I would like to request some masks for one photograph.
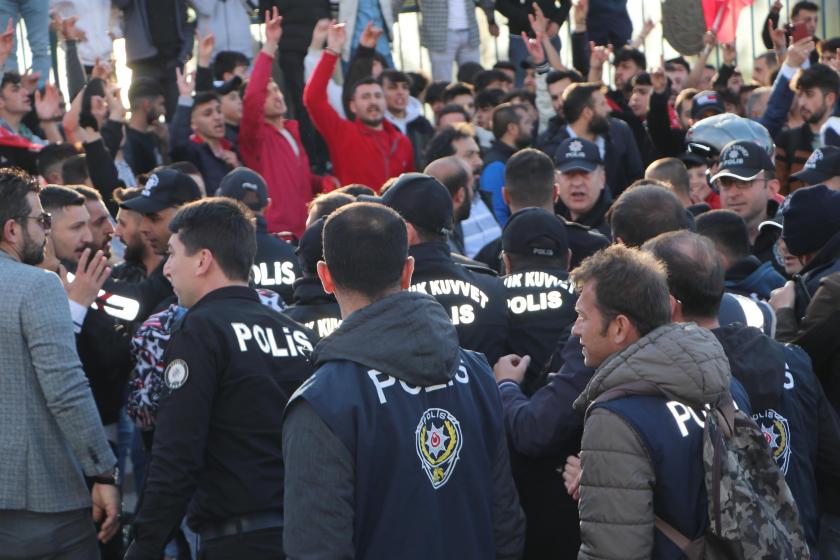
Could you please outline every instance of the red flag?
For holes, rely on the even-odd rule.
[[[738,18],[742,9],[751,6],[754,0],[702,0],[704,14],[707,30],[714,31],[720,43],[730,43],[734,42],[736,38]]]

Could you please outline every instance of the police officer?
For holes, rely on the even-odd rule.
[[[145,486],[134,524],[136,536],[126,558],[159,558],[163,547],[186,513],[188,525],[201,536],[201,558],[282,558],[283,492],[283,464],[280,440],[283,409],[290,395],[312,371],[307,356],[312,349],[311,336],[302,326],[261,304],[256,292],[247,285],[256,248],[255,228],[244,205],[222,197],[191,203],[180,210],[170,223],[169,258],[164,270],[187,313],[175,328],[164,358],[167,365],[163,376],[169,395],[164,397],[158,414],[156,435]]]
[[[264,212],[271,202],[268,196],[267,186],[263,178],[257,173],[245,167],[241,167],[230,171],[221,181],[217,195],[228,197],[243,202],[256,216],[256,230],[257,250],[252,270],[255,286],[277,292],[287,304],[292,301],[294,281],[301,276],[293,245],[286,242],[268,233]]]
[[[509,347],[513,353],[532,358],[521,387],[528,396],[544,383],[547,363],[555,349],[565,343],[576,318],[574,305],[577,298],[568,278],[569,246],[565,226],[561,219],[550,212],[537,208],[527,208],[513,214],[506,225],[502,237],[502,258],[507,275],[502,278],[507,292],[507,302],[510,318]]]
[[[461,347],[484,353],[491,364],[506,353],[509,324],[504,287],[500,280],[483,267],[467,267],[456,263],[451,255],[447,241],[453,226],[453,204],[448,191],[437,179],[420,173],[407,173],[400,176],[395,183],[380,199],[382,203],[396,210],[407,222],[410,248],[409,252],[416,262],[410,290],[431,295],[443,306],[457,330]]]
[[[405,560],[435,558],[520,558],[524,521],[510,474],[498,393],[485,357],[460,348],[448,315],[434,299],[423,293],[408,291],[414,261],[409,255],[407,226],[396,212],[377,204],[355,203],[339,209],[327,219],[324,229],[324,260],[317,268],[326,289],[336,294],[344,321],[336,331],[319,343],[313,356],[317,371],[291,399],[283,429],[283,448],[286,465],[284,545],[290,558],[400,558]]]
[[[613,199],[609,188],[607,188],[604,164],[597,144],[578,137],[565,139],[558,148],[555,157],[558,172],[557,176],[559,191],[555,206],[556,213],[569,221],[590,227],[607,236],[611,235],[609,225],[605,218]]]
[[[301,238],[296,252],[302,272],[302,277],[295,281],[294,288],[293,304],[285,311],[288,316],[315,332],[319,339],[327,336],[335,330],[341,323],[341,312],[335,297],[325,291],[317,274],[317,264],[323,257],[322,233],[326,218],[322,217],[314,221],[304,232]]]

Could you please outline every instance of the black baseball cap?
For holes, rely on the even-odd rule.
[[[695,95],[692,100],[691,113],[691,118],[697,120],[701,118],[715,115],[725,113],[725,107],[718,93],[711,90],[705,90]]]
[[[565,258],[569,248],[569,243],[565,223],[553,213],[541,208],[527,208],[514,213],[508,220],[502,233],[502,249],[507,253],[518,255],[554,258]]]
[[[562,172],[566,172],[574,170],[582,170],[588,172],[594,171],[597,167],[603,164],[598,146],[594,143],[582,138],[568,138],[561,143],[555,154],[555,164],[558,170]]]
[[[718,171],[712,178],[712,183],[723,177],[730,177],[744,181],[751,181],[755,179],[765,171],[773,171],[775,167],[770,157],[762,147],[752,141],[733,141],[724,146],[720,154]]]
[[[784,220],[782,238],[791,254],[797,256],[820,250],[840,229],[840,192],[832,190],[823,184],[810,187],[797,189],[783,203],[782,211]]]
[[[832,146],[824,146],[814,150],[804,165],[803,169],[796,173],[790,175],[791,178],[799,180],[808,185],[816,185],[822,183],[831,178],[840,175],[840,147]]]
[[[141,195],[124,202],[119,206],[142,214],[152,214],[171,207],[176,207],[199,199],[203,196],[198,186],[194,180],[186,174],[172,169],[163,169],[150,174],[144,186]]]
[[[222,196],[234,199],[240,201],[244,201],[248,193],[254,193],[257,198],[257,202],[255,210],[259,210],[265,207],[268,201],[268,197],[267,184],[261,175],[246,167],[240,167],[231,171],[222,178],[220,185],[217,191],[217,196]]]
[[[317,262],[323,259],[323,242],[322,238],[326,217],[321,217],[310,224],[303,233],[298,243],[298,246],[295,251],[302,269],[306,272],[313,274],[317,272]]]
[[[379,202],[395,210],[408,222],[421,228],[440,235],[448,235],[454,228],[452,199],[447,189],[436,178],[420,173],[403,173],[381,197],[359,196],[356,200],[361,201]]]

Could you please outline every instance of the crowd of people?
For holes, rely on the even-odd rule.
[[[0,5],[0,66],[5,68],[0,85],[0,366],[0,556],[7,558],[599,558],[840,558],[840,37],[817,39],[819,7],[809,1],[771,5],[762,39],[769,51],[747,62],[709,31],[697,56],[650,61],[643,47],[651,22],[634,37],[624,1],[421,0],[420,40],[431,56],[432,76],[397,69],[390,46],[400,1],[111,0],[25,1],[17,11]],[[477,8],[484,12],[490,35],[499,36],[496,14],[504,16],[510,36],[508,58],[482,68]],[[110,61],[113,37],[124,35],[132,83],[119,83]],[[25,18],[34,71],[17,72],[15,24]],[[67,75],[50,77],[49,28],[62,42]],[[249,22],[259,8],[262,42],[255,46]],[[137,507],[124,512],[121,492],[138,495]],[[568,21],[571,41],[563,46],[557,32]],[[722,65],[708,64],[716,48]]]

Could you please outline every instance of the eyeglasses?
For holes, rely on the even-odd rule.
[[[31,219],[36,220],[39,224],[45,231],[51,229],[52,222],[52,218],[50,213],[45,212],[38,216],[20,216],[16,218],[23,219]]]

